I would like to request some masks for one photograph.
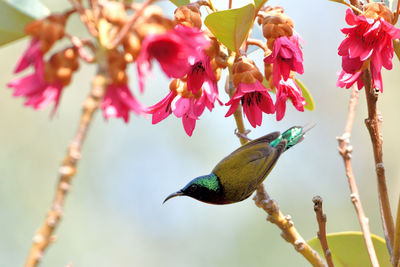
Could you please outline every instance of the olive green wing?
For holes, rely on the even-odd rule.
[[[217,165],[212,172],[218,176],[224,188],[226,198],[232,201],[239,201],[248,197],[266,177],[272,169],[283,152],[286,145],[286,140],[281,141],[277,146],[273,147],[269,146],[270,141],[274,140],[279,133],[273,133],[271,134],[257,139],[247,144],[236,150],[217,164]]]

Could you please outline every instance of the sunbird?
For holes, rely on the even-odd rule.
[[[178,196],[188,196],[200,201],[211,204],[229,204],[242,201],[249,197],[264,180],[268,175],[275,165],[281,154],[304,139],[304,135],[307,131],[303,130],[303,127],[295,126],[280,134],[280,132],[273,132],[259,138],[251,141],[235,150],[217,164],[210,174],[198,177],[189,182],[185,187],[178,191],[169,195],[163,203],[172,198]]]

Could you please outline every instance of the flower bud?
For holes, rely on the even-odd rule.
[[[365,5],[365,9],[364,13],[365,17],[369,18],[376,19],[382,18],[389,23],[392,23],[394,19],[394,16],[390,9],[383,3],[379,3],[378,2],[374,3],[370,3]]]
[[[195,5],[190,5],[190,4],[186,6],[182,6],[176,9],[174,13],[174,19],[177,24],[181,24],[186,26],[191,27],[201,28],[202,24],[201,15],[199,8]]]
[[[127,16],[124,4],[120,2],[111,1],[108,1],[104,3],[102,10],[102,14],[105,19],[111,23],[116,25],[118,26],[122,26],[126,23],[127,19]]]
[[[124,57],[125,61],[129,63],[135,61],[138,55],[139,55],[141,46],[141,42],[137,34],[133,32],[129,32],[131,33],[128,33],[123,42],[123,45],[125,53]]]
[[[257,80],[261,82],[263,81],[263,77],[261,73],[258,69],[253,61],[243,56],[240,56],[235,62],[233,66],[232,72],[233,74],[233,82],[236,88],[240,84],[238,83],[252,84],[256,82]]]
[[[263,28],[263,34],[266,39],[274,38],[274,39],[285,35],[289,37],[293,34],[293,30],[294,24],[293,22],[287,15],[283,14],[276,13],[273,15],[268,16],[264,19]]]

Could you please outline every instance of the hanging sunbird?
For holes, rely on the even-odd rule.
[[[257,139],[253,140],[237,149],[218,163],[210,174],[198,177],[189,182],[185,187],[178,191],[169,195],[164,201],[164,203],[171,198],[178,196],[188,196],[203,202],[211,204],[229,204],[241,201],[249,197],[264,180],[273,168],[281,154],[304,139],[305,130],[299,126],[294,126],[281,134],[278,132],[273,132]]]

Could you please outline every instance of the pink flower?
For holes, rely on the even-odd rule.
[[[41,41],[35,38],[32,38],[30,42],[28,47],[20,59],[18,60],[17,65],[15,68],[14,73],[18,73],[24,70],[31,65],[35,65],[36,61],[43,60],[43,54],[41,50]]]
[[[143,110],[142,106],[134,97],[130,91],[129,86],[125,84],[119,85],[115,84],[111,84],[107,86],[106,93],[104,97],[102,102],[101,107],[103,111],[103,116],[107,119],[111,117],[123,118],[126,123],[129,121],[129,112],[132,111],[139,115]]]
[[[267,57],[264,60],[265,63],[273,63],[273,80],[276,87],[279,83],[282,76],[285,81],[290,77],[290,72],[294,71],[300,74],[304,74],[303,61],[303,55],[300,46],[299,41],[299,37],[296,35],[289,36],[291,37],[284,36],[277,38],[274,42],[272,53]]]
[[[299,111],[303,112],[304,110],[303,106],[306,104],[304,97],[302,96],[302,92],[293,78],[289,78],[286,82],[282,78],[276,89],[276,101],[275,105],[276,113],[276,119],[279,121],[284,117],[286,109],[286,102],[288,98],[292,101],[293,106]]]
[[[183,126],[186,133],[191,137],[197,121],[207,107],[211,112],[214,107],[215,100],[219,101],[217,88],[215,83],[204,82],[201,88],[195,92],[189,91],[189,85],[180,80],[174,80],[171,84],[171,90],[166,97],[156,104],[145,109],[145,113],[152,114],[152,124],[156,124],[168,117],[172,113],[177,117],[182,119]]]
[[[42,57],[36,57],[34,63],[35,69],[34,73],[21,78],[14,79],[6,85],[10,88],[13,88],[14,90],[13,96],[17,97],[19,96],[23,96],[27,99],[24,105],[33,107],[33,108],[38,110],[48,106],[51,102],[55,102],[55,104],[52,113],[54,113],[58,105],[61,93],[63,86],[61,82],[57,81],[50,83],[45,80],[44,75],[44,63]],[[17,68],[20,71],[25,68],[26,63],[18,64]],[[20,62],[27,62],[22,59]]]
[[[230,116],[235,112],[239,105],[239,103],[242,103],[244,112],[248,120],[253,127],[261,126],[262,120],[262,112],[269,114],[274,113],[275,109],[271,98],[267,90],[260,81],[256,80],[254,84],[248,84],[241,82],[239,83],[235,92],[232,98],[225,105],[230,105],[230,108],[225,116],[226,117]]]
[[[367,18],[363,15],[355,15],[349,8],[346,12],[346,22],[353,27],[349,28],[343,28],[341,31],[347,36],[339,46],[338,53],[342,58],[342,71],[339,76],[337,86],[348,88],[357,81],[359,90],[363,85],[360,76],[362,70],[369,66],[363,63],[367,64],[370,59],[370,66],[374,87],[381,91],[383,90],[381,72],[382,66],[389,70],[392,69],[393,48],[392,39],[396,39],[400,38],[400,30],[396,28],[382,18],[377,19]]]
[[[167,76],[171,78],[181,78],[188,73],[191,67],[190,60],[194,58],[201,58],[200,52],[209,45],[209,41],[204,36],[203,32],[196,28],[190,28],[182,25],[178,25],[173,29],[163,34],[151,35],[147,36],[143,41],[141,51],[137,59],[137,66],[140,89],[142,92],[144,88],[145,76],[151,71],[151,60],[154,58],[159,62],[162,69]]]

